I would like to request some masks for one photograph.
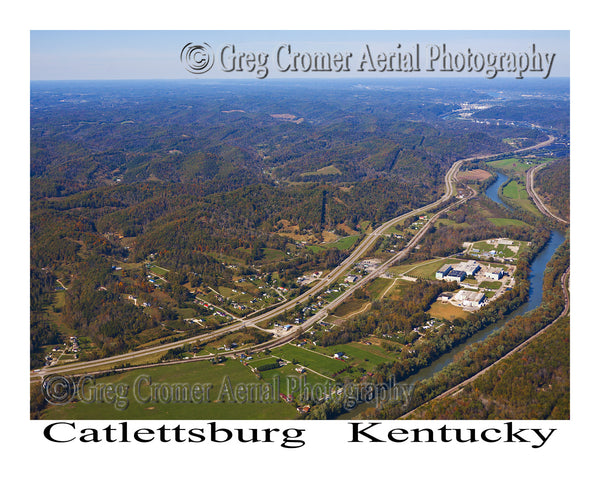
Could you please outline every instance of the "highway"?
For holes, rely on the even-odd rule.
[[[545,164],[541,164],[528,170],[526,176],[526,188],[527,192],[534,202],[539,210],[544,214],[549,217],[553,218],[558,221],[562,223],[567,224],[568,222],[554,214],[549,210],[535,191],[534,186],[534,177],[536,172],[545,166]]]
[[[456,174],[464,163],[490,158],[507,153],[517,153],[544,147],[552,143],[556,139],[551,136],[548,140],[535,145],[503,153],[475,156],[455,161],[445,175],[445,193],[441,198],[430,204],[411,211],[387,221],[367,235],[355,249],[336,267],[324,277],[318,280],[314,286],[299,296],[265,313],[227,325],[217,330],[184,339],[110,357],[65,365],[44,368],[30,372],[30,382],[38,382],[46,375],[109,370],[115,365],[129,363],[135,359],[153,354],[161,353],[186,344],[213,340],[225,334],[247,327],[252,327],[259,322],[273,318],[297,306],[336,282],[339,277],[362,257],[374,244],[379,236],[392,227],[410,217],[435,208],[454,197]],[[359,288],[380,275],[392,264],[406,257],[420,241],[431,225],[446,210],[471,198],[474,193],[472,190],[469,195],[451,204],[431,217],[427,222],[402,250],[382,264],[374,271],[349,287],[343,294],[322,308],[299,327],[294,327],[289,334],[268,341],[262,344],[229,352],[225,355],[230,355],[250,349],[254,350],[275,347],[291,341],[312,325],[327,316],[329,312],[339,305]],[[207,355],[184,361],[211,359],[214,355]],[[172,364],[180,362],[168,362]]]

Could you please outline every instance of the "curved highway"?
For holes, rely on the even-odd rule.
[[[539,170],[545,166],[545,164],[541,164],[528,170],[526,176],[526,188],[527,192],[534,202],[539,210],[544,214],[549,217],[553,218],[558,221],[567,225],[567,221],[552,213],[544,203],[537,193],[534,188],[534,177],[538,170]]]

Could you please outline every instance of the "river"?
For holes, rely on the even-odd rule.
[[[455,356],[463,351],[472,344],[485,340],[488,336],[502,327],[511,319],[537,308],[542,303],[543,278],[546,266],[556,250],[566,238],[560,231],[552,230],[550,240],[532,262],[529,276],[530,286],[528,301],[522,305],[502,320],[491,325],[481,330],[440,357],[427,367],[420,370],[416,373],[401,382],[405,384],[412,384],[430,377],[452,362]],[[498,178],[486,189],[485,194],[494,201],[510,209],[501,199],[498,194],[500,186],[509,179],[506,175],[498,173]],[[350,419],[371,405],[367,404],[361,404],[351,411],[337,418],[341,419]]]

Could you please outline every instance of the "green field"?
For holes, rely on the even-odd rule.
[[[298,417],[294,405],[280,400],[273,383],[258,379],[248,367],[235,360],[229,360],[222,364],[214,365],[205,361],[150,368],[95,379],[95,385],[89,384],[84,391],[84,396],[95,401],[88,403],[81,401],[73,402],[63,406],[52,406],[43,413],[43,419],[290,419]],[[121,410],[115,407],[116,401],[101,396],[99,384],[112,384],[115,389],[123,389],[120,398],[128,401],[127,407]],[[191,388],[197,384],[196,402],[176,402],[173,396],[174,389]],[[244,399],[244,392],[262,392],[264,397],[262,402]],[[286,393],[287,378],[279,377],[279,388],[282,393]],[[155,399],[150,398],[151,388],[155,389]],[[238,394],[231,393],[239,388]]]
[[[519,183],[513,180],[512,180],[503,188],[503,192],[504,196],[513,201],[520,207],[534,214],[539,215],[539,212],[533,203],[530,199],[526,189],[525,185]]]
[[[520,174],[524,174],[527,170],[538,164],[547,162],[552,159],[533,159],[529,158],[525,159],[517,158],[507,158],[505,159],[497,160],[486,163],[494,168],[502,170],[506,172],[515,172]]]
[[[432,261],[430,260],[423,262],[399,266],[390,268],[389,271],[398,274],[404,274],[413,277],[427,279],[435,279],[435,273],[445,264],[453,264],[460,263],[460,260],[451,258],[446,258]]]
[[[472,250],[479,250],[479,252],[486,252],[495,251],[495,256],[504,257],[514,257],[519,255],[523,250],[524,246],[526,246],[526,242],[524,242],[513,240],[513,246],[518,246],[517,255],[510,249],[508,245],[502,244],[498,244],[495,248],[495,246],[484,241],[475,242],[472,247],[470,251],[472,253],[477,253]]]
[[[336,345],[325,347],[317,347],[318,351],[330,356],[338,352],[342,352],[350,358],[344,360],[351,365],[356,367],[363,368],[368,371],[373,370],[374,366],[381,363],[390,362],[396,359],[393,353],[389,352],[377,345],[368,345],[358,342],[350,342],[352,343]]]
[[[437,227],[446,225],[458,228],[459,227],[467,227],[469,224],[465,222],[461,223],[457,223],[456,221],[446,218],[444,219],[440,219],[435,222],[435,226]]]
[[[369,283],[366,289],[369,296],[372,300],[376,300],[380,298],[384,291],[390,286],[393,281],[392,279],[382,278],[384,277],[379,277]]]
[[[506,171],[524,172],[528,170],[532,166],[521,159],[513,158],[504,159],[488,162],[491,167]]]
[[[331,175],[342,174],[342,173],[338,168],[333,165],[330,165],[319,169],[315,171],[301,173],[301,177],[313,175],[319,175],[324,176]]]
[[[339,238],[337,241],[325,244],[307,246],[308,249],[316,253],[318,253],[324,250],[332,248],[336,248],[339,250],[346,250],[352,248],[360,236],[356,235],[352,235],[345,237]]]
[[[159,276],[163,277],[170,271],[166,269],[158,266],[156,265],[152,265],[149,270]]]
[[[350,298],[337,307],[332,313],[334,315],[339,317],[343,317],[345,316],[361,310],[367,302],[358,299]]]
[[[329,378],[315,373],[309,370],[301,374],[295,370],[300,365],[291,363],[283,367],[276,369],[260,372],[262,379],[269,384],[279,385],[280,392],[287,395],[292,394],[298,398],[298,390],[303,386],[313,387],[317,385],[328,385],[332,386],[335,382]]]
[[[500,227],[505,226],[527,226],[528,224],[520,220],[515,219],[503,218],[488,218],[489,221],[495,225]]]
[[[496,290],[502,286],[502,282],[498,281],[484,281],[478,286],[481,288],[485,288],[489,289]]]
[[[264,248],[263,250],[264,256],[264,260],[268,262],[271,262],[280,261],[286,257],[285,253],[279,250],[268,248]]]
[[[280,357],[291,362],[295,361],[305,367],[310,368],[329,377],[331,377],[348,366],[343,362],[320,354],[291,344],[288,344],[272,350],[272,354]]]

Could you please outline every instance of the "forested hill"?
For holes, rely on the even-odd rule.
[[[329,89],[282,85],[265,88],[240,84],[205,85],[199,83],[139,82],[32,83],[31,99],[31,172],[34,179],[33,195],[53,196],[101,185],[147,181],[202,183],[207,191],[222,191],[260,182],[303,181],[355,181],[389,174],[409,182],[439,182],[448,166],[457,158],[476,153],[496,152],[509,149],[502,139],[509,136],[536,138],[539,134],[528,129],[502,127],[488,128],[475,124],[440,121],[442,115],[456,108],[461,101],[475,101],[487,96],[468,89],[446,95],[436,90],[369,88],[351,84]]]
[[[557,160],[541,170],[536,174],[535,185],[536,191],[541,194],[544,199],[545,203],[558,213],[563,219],[568,220],[570,217],[570,160],[566,158]]]

